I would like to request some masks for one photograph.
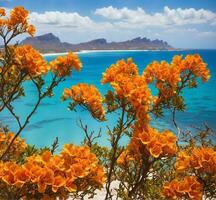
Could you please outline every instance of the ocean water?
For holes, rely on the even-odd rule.
[[[64,89],[78,83],[87,83],[96,85],[96,86],[103,95],[110,87],[107,85],[101,85],[100,82],[102,75],[106,68],[120,59],[131,57],[138,66],[141,74],[147,65],[154,60],[160,61],[163,60],[170,61],[174,55],[184,55],[198,53],[202,56],[203,60],[207,63],[211,73],[211,79],[205,84],[200,83],[197,89],[187,89],[184,93],[186,104],[186,112],[177,112],[177,121],[180,128],[187,129],[191,129],[192,126],[200,127],[203,123],[207,123],[212,129],[216,131],[216,50],[188,50],[186,51],[133,51],[103,52],[92,52],[80,53],[79,55],[83,65],[81,72],[73,72],[71,76],[64,82],[59,85],[57,89],[54,90],[54,97],[44,99],[44,100],[26,128],[22,133],[22,137],[26,139],[27,143],[34,144],[39,147],[50,146],[55,138],[55,136],[59,138],[60,149],[64,143],[69,143],[80,144],[84,137],[84,134],[77,124],[80,118],[84,124],[87,124],[90,131],[95,131],[95,134],[101,127],[102,131],[102,138],[98,141],[102,145],[108,145],[106,130],[107,132],[106,126],[112,126],[118,117],[114,115],[109,115],[106,122],[98,122],[93,119],[87,111],[78,108],[76,112],[69,111],[67,108],[68,102],[61,102],[60,98]],[[23,120],[32,107],[37,98],[37,92],[31,84],[26,84],[26,96],[14,104],[15,109],[21,118]],[[176,131],[173,126],[170,113],[166,112],[164,117],[159,119],[153,119],[151,123],[153,127],[155,127],[161,130],[166,129],[170,129]],[[5,111],[0,114],[0,120],[3,124],[7,124],[12,131],[16,130],[17,126],[15,121],[8,112]],[[49,61],[55,58],[55,56],[44,57]],[[125,138],[121,142],[125,144],[128,140]]]

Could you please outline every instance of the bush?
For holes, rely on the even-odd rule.
[[[101,136],[101,129],[97,135],[93,132],[89,132],[87,125],[79,124],[85,135],[82,147],[71,144],[65,144],[60,154],[54,154],[58,144],[58,140],[54,141],[53,146],[40,149],[28,145],[20,137],[21,132],[23,131],[44,98],[53,97],[53,89],[70,76],[72,70],[80,71],[82,65],[77,55],[70,52],[65,57],[58,57],[49,63],[46,62],[39,52],[29,45],[9,45],[10,41],[20,34],[27,33],[33,36],[35,31],[34,26],[28,23],[28,11],[21,7],[15,7],[7,18],[4,9],[0,8],[0,35],[5,43],[0,55],[0,111],[7,110],[16,120],[18,127],[15,133],[10,132],[5,125],[1,125],[0,136],[0,199],[66,199],[70,197],[80,199],[85,197],[94,198],[97,189],[104,188],[106,199],[216,199],[216,154],[214,141],[210,140],[213,132],[207,125],[193,133],[185,131],[178,126],[175,117],[177,111],[185,111],[183,92],[184,88],[193,88],[198,86],[198,78],[205,82],[211,77],[207,66],[199,55],[188,55],[184,58],[178,55],[174,56],[171,63],[154,61],[146,67],[142,74],[138,74],[138,68],[131,58],[127,60],[121,60],[107,68],[101,80],[101,84],[110,84],[112,88],[103,97],[94,85],[78,84],[64,90],[62,100],[69,101],[69,109],[74,110],[76,106],[80,106],[88,110],[94,119],[103,122],[110,113],[119,117],[113,128],[107,127],[107,132],[110,143],[110,148],[101,146],[97,141]],[[23,86],[24,82],[32,82],[37,91],[38,97],[31,112],[21,121],[12,104],[27,94]],[[171,110],[173,123],[176,128],[175,134],[169,130],[159,131],[150,125],[153,116],[162,118],[165,109]],[[129,142],[125,147],[118,144],[122,137],[129,137]],[[151,94],[150,84],[157,88],[158,92],[156,96]],[[47,74],[51,74],[52,82],[47,82],[45,78]]]

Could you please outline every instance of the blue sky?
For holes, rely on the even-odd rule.
[[[147,37],[151,39],[162,39],[166,41],[174,47],[189,48],[216,48],[216,0],[44,0],[0,0],[0,6],[10,9],[16,6],[23,6],[30,11],[30,21],[37,26],[37,35],[49,32],[52,32],[61,38],[60,40],[75,43],[82,42],[98,38],[105,38],[109,41],[121,41],[138,37]]]

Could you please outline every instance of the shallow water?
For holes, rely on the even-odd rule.
[[[82,119],[83,123],[88,125],[89,129],[97,132],[101,126],[103,135],[99,142],[103,145],[108,145],[106,137],[106,125],[111,125],[116,121],[116,116],[108,116],[108,122],[100,123],[92,119],[88,112],[79,108],[76,110],[79,112],[72,112],[67,109],[68,102],[61,102],[60,99],[63,89],[72,85],[83,82],[96,85],[100,92],[104,94],[109,89],[109,85],[101,86],[100,81],[102,74],[109,65],[116,62],[118,60],[124,58],[132,57],[134,61],[138,66],[141,73],[146,66],[154,60],[163,60],[170,61],[173,55],[180,54],[184,55],[198,53],[202,56],[203,60],[207,63],[211,73],[211,79],[205,84],[200,83],[197,89],[186,90],[184,94],[186,102],[187,108],[186,112],[181,113],[177,113],[177,121],[180,127],[184,127],[184,129],[189,129],[193,126],[199,126],[205,121],[212,129],[216,130],[216,50],[189,50],[185,51],[152,51],[134,52],[130,51],[112,52],[89,52],[80,54],[80,58],[83,64],[83,68],[80,73],[73,72],[73,74],[54,91],[54,97],[50,99],[48,98],[44,100],[39,108],[26,128],[22,133],[22,135],[30,144],[34,144],[39,147],[50,146],[56,136],[59,138],[60,146],[65,143],[72,143],[79,144],[83,139],[83,134],[81,130],[77,125],[77,120]],[[36,99],[37,94],[33,86],[27,83],[26,89],[27,93],[27,97],[21,99],[14,105],[16,110],[23,119],[30,110]],[[167,111],[164,118],[152,120],[152,126],[162,129],[170,129],[174,130],[169,113]],[[12,117],[6,112],[2,112],[0,115],[0,121],[9,126],[11,130],[16,130],[16,124]],[[45,58],[49,61],[55,58],[55,56],[48,56]],[[125,143],[125,140],[121,142]]]

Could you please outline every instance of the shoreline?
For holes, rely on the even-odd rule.
[[[166,50],[162,50],[156,49],[158,50],[82,50],[77,52],[73,52],[77,54],[93,53],[98,53],[103,52],[107,53],[112,52],[140,52],[155,51],[183,51],[182,49],[178,49]],[[41,53],[42,56],[46,56],[46,57],[50,56],[54,56],[65,55],[69,52],[63,52],[61,53]]]

